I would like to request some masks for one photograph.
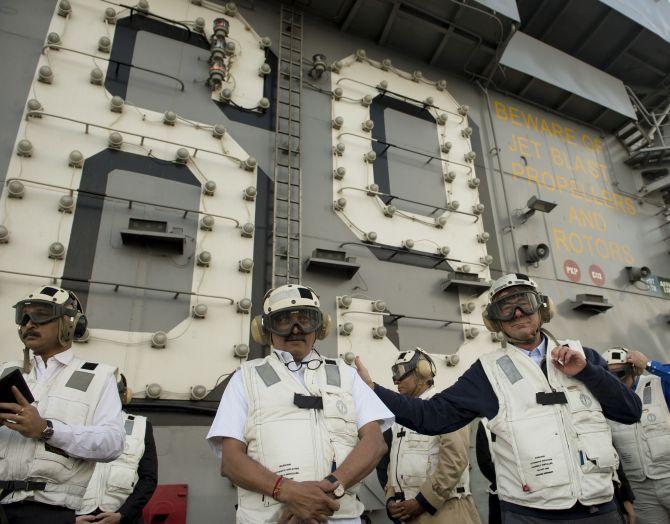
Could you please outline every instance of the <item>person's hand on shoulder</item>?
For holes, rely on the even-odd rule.
[[[649,360],[644,354],[639,351],[629,351],[627,358],[627,361],[632,364],[636,368],[641,371],[645,369],[649,361]]]
[[[370,388],[374,388],[374,383],[368,370],[363,364],[359,356],[355,356],[355,365],[359,376]]]
[[[556,369],[570,377],[572,377],[582,371],[586,367],[587,363],[585,356],[581,352],[571,349],[567,345],[563,345],[554,348],[551,352],[551,357],[552,363]]]

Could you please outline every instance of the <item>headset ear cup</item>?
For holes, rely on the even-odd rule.
[[[262,324],[262,316],[258,315],[252,319],[251,326],[251,334],[254,341],[259,344],[266,345],[270,345],[269,337],[268,337]]]
[[[499,321],[489,319],[488,315],[488,311],[485,310],[482,314],[482,319],[485,326],[489,331],[494,332],[498,332],[503,331]]]
[[[326,313],[323,316],[322,325],[317,331],[317,340],[324,340],[329,335],[331,328],[332,324],[332,320],[330,315]]]
[[[78,313],[75,317],[73,324],[74,326],[73,339],[77,340],[81,338],[85,335],[88,323],[87,318],[84,314]]]
[[[548,296],[542,294],[541,298],[543,302],[543,306],[540,309],[540,315],[542,323],[548,323],[552,319],[554,315],[556,310],[555,305],[552,299]]]
[[[420,380],[427,380],[433,378],[432,367],[429,361],[424,359],[420,359],[417,363],[416,367],[416,371],[418,376]]]

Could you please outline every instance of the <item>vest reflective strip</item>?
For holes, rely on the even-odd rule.
[[[261,378],[267,387],[269,387],[275,384],[280,381],[280,379],[275,370],[274,370],[269,362],[267,362],[259,366],[256,366],[255,369],[258,374]]]
[[[504,355],[496,360],[497,364],[506,376],[512,385],[523,378],[521,374],[510,357],[508,355]]]
[[[71,376],[65,385],[67,387],[75,389],[84,392],[86,392],[95,375],[94,373],[90,373],[82,371],[74,371]]]
[[[652,395],[651,382],[647,382],[644,387],[643,392],[643,396],[642,400],[643,404],[651,404],[652,402]]]
[[[325,369],[327,384],[331,386],[341,387],[341,380],[339,368],[335,361],[331,361],[325,360]]]

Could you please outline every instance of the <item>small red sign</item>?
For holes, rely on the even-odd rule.
[[[564,271],[568,279],[574,282],[579,282],[581,278],[581,271],[578,265],[575,261],[571,260],[564,260]]]
[[[590,277],[592,281],[595,285],[602,286],[605,284],[605,276],[604,272],[600,266],[593,264],[588,269]]]

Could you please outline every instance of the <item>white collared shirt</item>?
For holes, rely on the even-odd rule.
[[[221,441],[223,437],[230,437],[245,443],[244,433],[248,412],[248,407],[243,374],[238,370],[231,378],[224,392],[215,418],[206,438],[220,461],[221,457]],[[394,416],[370,388],[360,378],[355,368],[351,367],[353,378],[352,394],[357,414],[357,425],[358,429],[373,421],[379,421],[381,432],[385,431],[391,427],[394,421]],[[290,353],[273,348],[272,350],[284,364],[294,360]],[[304,365],[291,373],[295,380],[304,385],[304,369]],[[360,518],[346,519],[330,519],[329,523],[346,524],[360,524]],[[319,356],[312,351],[303,361],[304,363]]]
[[[106,384],[93,417],[93,424],[89,426],[75,425],[68,425],[53,419],[54,436],[48,441],[50,445],[63,450],[70,456],[90,460],[106,462],[114,460],[123,452],[125,439],[125,435],[120,400],[116,383],[113,374]],[[33,363],[36,379],[39,383],[49,381],[71,363],[75,356],[74,351],[70,348],[49,358],[46,364],[40,356],[34,356]]]
[[[547,345],[547,339],[543,336],[541,341],[539,345],[530,351],[514,346],[516,349],[533,360],[540,367],[542,362],[546,355]]]

